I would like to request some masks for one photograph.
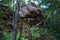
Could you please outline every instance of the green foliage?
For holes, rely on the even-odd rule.
[[[35,38],[40,36],[40,33],[39,28],[35,27],[31,27],[30,30],[31,34],[32,32],[32,37]],[[37,30],[38,30],[38,31],[37,32]]]
[[[0,34],[0,40],[6,40],[6,37],[2,31]]]
[[[12,33],[7,33],[6,36],[7,40],[12,40]]]
[[[12,0],[2,0],[2,4],[9,5],[10,4]]]

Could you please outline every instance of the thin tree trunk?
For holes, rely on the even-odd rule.
[[[16,4],[16,11],[13,16],[13,39],[11,40],[16,40],[17,30],[18,19],[19,9],[19,0],[15,0],[17,1]]]

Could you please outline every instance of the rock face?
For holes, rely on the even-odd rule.
[[[24,18],[28,21],[25,23],[29,23],[31,25],[35,24],[37,26],[41,26],[45,25],[45,22],[41,11],[39,7],[33,3],[27,3],[29,4],[25,4],[21,7],[20,11],[21,9],[20,13],[20,17]],[[42,21],[42,22],[41,23],[41,21]]]

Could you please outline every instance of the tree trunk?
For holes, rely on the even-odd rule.
[[[19,9],[19,0],[15,0],[17,1],[16,4],[16,11],[13,16],[13,40],[16,40],[17,30],[18,19]]]

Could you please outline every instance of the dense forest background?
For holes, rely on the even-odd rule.
[[[40,36],[45,34],[46,36],[46,34],[49,35],[48,38],[49,36],[55,39],[56,40],[60,40],[60,0],[20,0],[20,6],[21,8],[22,4],[32,2],[36,4],[42,11],[42,13],[46,22],[47,22],[47,28],[44,32],[43,28],[44,30],[43,26],[42,28],[39,28],[39,30],[35,28],[33,24],[33,27],[32,27],[29,29],[32,34],[32,39],[35,40],[40,40],[38,39],[42,37]],[[1,9],[1,5],[0,6],[0,40],[12,40],[12,32],[5,32],[4,29],[5,29],[4,24],[3,26],[5,19],[4,21],[2,16],[4,16],[6,12]],[[9,6],[11,10],[15,11],[16,7],[15,8],[16,4],[16,0],[0,0],[0,4],[5,5],[5,6]],[[21,40],[20,39],[24,40],[28,40],[28,37],[23,36],[23,33],[21,36],[19,31],[17,34],[17,40]],[[47,40],[51,40],[53,39],[49,39]],[[44,40],[43,38],[42,40]],[[7,30],[7,29],[6,28],[6,30]],[[11,29],[10,28],[10,30],[11,30]],[[42,31],[39,31],[40,30]]]

